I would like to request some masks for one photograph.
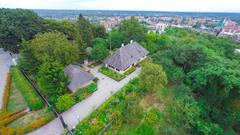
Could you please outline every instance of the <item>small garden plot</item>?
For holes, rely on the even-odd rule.
[[[99,67],[99,72],[103,73],[105,75],[117,81],[120,81],[126,77],[126,76],[117,72],[112,70],[107,67],[101,67],[100,69]]]
[[[74,97],[76,101],[77,102],[81,101],[86,98],[90,95],[97,90],[97,83],[93,82],[95,83],[92,83],[86,87],[84,88],[79,89],[79,90],[72,94],[72,97]]]
[[[49,111],[47,107],[46,107],[42,109],[37,111],[32,111],[23,116],[9,124],[8,127],[15,128],[20,128],[24,126],[22,125],[28,125],[28,124],[41,118],[48,117],[54,117],[52,112],[51,111],[50,109]]]
[[[28,81],[17,67],[12,67],[9,75],[8,73],[7,84],[5,87],[4,98],[4,104],[1,110],[3,110],[2,111],[0,115],[0,134],[7,134],[11,135],[16,134],[22,134],[33,131],[40,127],[44,125],[54,118],[54,115],[52,111],[47,108],[44,104],[42,100]],[[31,108],[37,111],[30,111],[26,108]],[[33,97],[28,97],[28,96],[32,96]]]
[[[99,69],[99,73],[100,72],[109,77],[117,81],[121,81],[123,79],[127,76],[134,72],[136,69],[135,67],[132,67],[127,70],[122,74],[119,73],[107,67],[102,67]]]

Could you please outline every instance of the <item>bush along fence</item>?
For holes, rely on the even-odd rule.
[[[23,96],[25,101],[26,101],[27,105],[31,108],[30,109],[34,110],[38,110],[44,107],[44,105],[43,101],[36,91],[34,89],[32,85],[27,81],[25,77],[22,73],[18,67],[11,67],[11,69],[10,69],[13,80],[15,83],[17,87]]]
[[[3,101],[2,104],[2,108],[1,108],[3,112],[7,112],[7,108],[9,100],[11,85],[11,80],[12,82],[10,73],[7,74],[5,89],[4,87]]]

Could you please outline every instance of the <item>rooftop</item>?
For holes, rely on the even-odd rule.
[[[90,82],[94,79],[94,76],[91,74],[81,69],[79,66],[75,65],[71,65],[67,66],[64,70],[65,74],[67,74],[70,80],[70,84],[68,86],[69,90],[73,91],[72,92],[82,87],[86,84]]]
[[[104,64],[106,64],[123,71],[127,69],[128,67],[137,62],[142,58],[146,56],[149,52],[138,43],[137,42],[133,42],[128,44],[127,45],[120,48],[111,55],[107,57],[104,61]]]

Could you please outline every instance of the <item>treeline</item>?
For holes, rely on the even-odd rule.
[[[233,135],[239,133],[240,121],[240,92],[240,75],[239,64],[240,56],[234,51],[240,45],[226,38],[212,36],[206,34],[193,32],[186,29],[168,28],[165,34],[157,35],[152,33],[148,34],[147,40],[145,47],[151,52],[151,56],[154,62],[163,66],[169,82],[166,88],[168,90],[161,90],[167,93],[171,93],[175,96],[171,100],[166,103],[166,107],[163,112],[163,121],[161,121],[160,133],[167,134],[224,134]],[[161,98],[167,101],[167,94]]]

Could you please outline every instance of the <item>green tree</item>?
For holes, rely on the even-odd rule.
[[[111,43],[111,47],[112,49],[116,48],[120,48],[122,44],[123,42],[124,44],[124,38],[123,34],[117,31],[111,31],[113,32],[109,33],[109,37],[108,42],[109,40],[109,46]]]
[[[138,20],[133,17],[129,18],[131,19],[125,20],[120,24],[119,28],[119,32],[121,32],[122,33],[124,37],[124,42],[126,43],[128,43],[132,40],[139,42],[145,41],[146,40],[146,36],[147,30]]]
[[[152,92],[151,93],[158,90],[162,88],[164,88],[164,86],[168,83],[166,74],[162,67],[163,66],[157,65],[159,64],[150,63],[146,63],[142,68],[142,70],[139,76],[140,80],[141,83],[146,85],[148,91]]]
[[[78,31],[80,35],[82,40],[83,40],[84,44],[85,42],[87,46],[92,46],[92,40],[94,39],[93,30],[92,32],[92,27],[91,23],[80,14],[78,18],[77,24],[77,28],[80,30]]]
[[[104,39],[98,38],[96,39],[95,39],[93,43],[94,43],[93,50],[92,48],[91,55],[91,59],[98,61],[100,61],[107,57],[109,54],[109,50],[107,48],[106,41]]]
[[[61,21],[50,19],[46,20],[44,20],[44,31],[50,32],[51,31],[57,31],[62,33],[66,35],[69,40],[73,40],[77,37],[75,37],[75,32],[77,28],[75,23],[70,21],[64,20],[65,21]]]
[[[104,27],[101,25],[94,25],[93,24],[92,29],[94,37],[95,38],[106,38],[107,35],[105,27]]]
[[[57,61],[53,61],[46,57],[46,62],[39,67],[38,77],[38,81],[40,88],[43,92],[45,94],[50,98],[59,96],[63,94],[67,88],[68,82],[69,84],[67,76],[64,73],[64,69],[62,65]]]
[[[43,19],[38,16],[37,14],[30,10],[18,9],[6,9],[0,8],[0,47],[13,52],[18,52],[20,43],[22,38],[26,40],[28,40],[32,38],[37,33],[42,31],[43,23]]]
[[[67,40],[66,36],[59,32],[46,32],[48,33],[39,34],[32,40],[28,43],[26,47],[33,51],[33,57],[31,57],[41,64],[45,62],[45,57],[49,57],[51,59],[55,61],[57,61],[64,66],[77,62],[79,59],[79,54],[77,46],[73,44]],[[29,60],[25,57],[22,57],[22,59]],[[35,68],[37,67],[33,67],[31,68]]]
[[[69,95],[61,95],[63,96],[59,96],[57,100],[56,105],[57,110],[61,112],[62,111],[64,111],[68,109],[73,105],[75,104],[75,102],[74,98]]]
[[[194,93],[198,95],[198,100],[201,106],[203,111],[202,115],[211,119],[214,123],[218,123],[226,128],[231,128],[236,124],[234,123],[240,119],[236,118],[239,117],[238,112],[234,111],[232,104],[233,98],[240,97],[239,93],[240,85],[240,73],[237,67],[236,69],[232,68],[235,67],[233,63],[222,59],[218,62],[209,63],[202,67],[192,71],[192,72],[188,73],[188,82],[192,87]]]

